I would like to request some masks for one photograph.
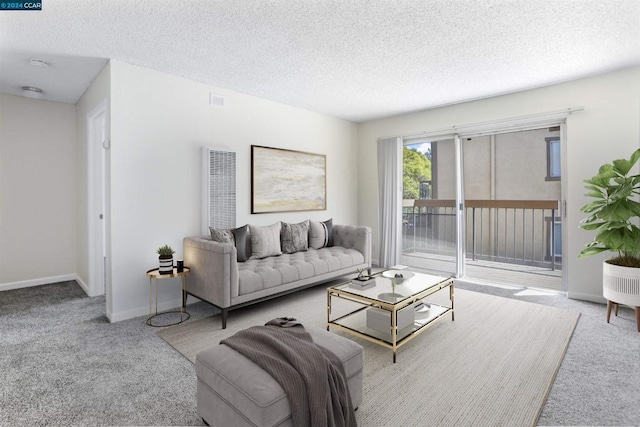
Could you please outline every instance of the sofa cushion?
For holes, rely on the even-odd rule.
[[[250,259],[246,262],[238,265],[239,271],[239,282],[238,295],[243,295],[304,279],[358,265],[364,262],[364,256],[359,251],[338,246],[316,250],[310,247],[307,251],[259,259]]]
[[[235,229],[233,231],[237,253],[237,262],[245,262],[251,255],[251,242],[250,238],[248,224],[243,226]]]
[[[323,222],[327,229],[327,244],[324,246],[331,247],[334,245],[333,232],[333,227],[332,218]]]
[[[309,221],[309,235],[308,244],[310,248],[316,249],[320,249],[326,246],[328,242],[328,233],[327,228],[325,223],[316,221]]]
[[[252,252],[251,259],[259,259],[272,256],[276,256],[282,254],[280,241],[281,223],[277,222],[269,226],[259,226],[249,225],[249,229],[251,241],[251,250]]]
[[[308,239],[309,221],[307,220],[297,224],[291,224],[282,222],[281,239],[282,253],[289,254],[301,251],[306,251],[308,248]]]
[[[219,229],[212,227],[208,228],[210,229],[211,240],[220,243],[231,243],[237,248],[237,262],[245,262],[251,255],[251,243],[249,237],[248,225],[247,225],[234,229]]]
[[[213,227],[209,227],[210,231],[211,239],[216,242],[221,243],[231,243],[235,245],[235,241],[234,236],[232,230],[222,229],[218,229]]]

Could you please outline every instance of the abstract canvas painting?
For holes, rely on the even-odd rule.
[[[251,145],[251,213],[260,213],[321,210],[326,210],[326,155],[291,150]]]

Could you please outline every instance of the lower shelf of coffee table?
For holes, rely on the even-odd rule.
[[[366,311],[369,307],[363,307],[356,311],[329,322],[330,325],[336,325],[353,332],[367,336],[383,342],[391,346],[393,344],[389,326],[389,333],[385,333],[376,329],[367,327],[366,316]],[[423,313],[416,312],[414,322],[403,329],[398,330],[396,342],[398,346],[407,338],[415,334],[422,329],[431,325],[438,319],[452,310],[451,308],[435,304],[431,304],[430,309]]]

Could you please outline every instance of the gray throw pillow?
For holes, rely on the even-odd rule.
[[[251,259],[259,259],[271,256],[276,256],[282,254],[280,241],[281,223],[278,222],[269,226],[259,226],[249,225],[249,231],[251,239],[251,250],[252,252]]]
[[[307,220],[297,224],[282,223],[281,238],[281,248],[283,253],[287,253],[289,254],[302,251],[306,251],[308,248],[308,239],[309,221]]]
[[[218,229],[210,226],[211,239],[216,242],[223,243],[231,243],[235,245],[235,239],[232,230],[222,229]]]
[[[308,244],[310,248],[316,249],[320,249],[326,246],[328,242],[328,233],[327,228],[325,223],[316,221],[309,221],[309,235]]]

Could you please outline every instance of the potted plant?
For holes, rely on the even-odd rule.
[[[159,256],[159,274],[173,274],[173,255],[175,252],[169,245],[165,245],[158,248],[157,252]]]
[[[595,199],[582,207],[581,211],[589,215],[580,222],[580,228],[597,231],[594,239],[580,252],[579,259],[607,251],[613,252],[617,255],[603,262],[603,295],[608,301],[607,321],[609,321],[611,304],[616,304],[616,313],[618,303],[636,307],[636,315],[640,332],[640,259],[640,229],[637,224],[640,217],[640,204],[637,200],[640,190],[640,175],[631,172],[640,158],[640,149],[636,149],[629,159],[619,159],[601,166],[597,175],[585,181],[587,191],[586,196]]]

